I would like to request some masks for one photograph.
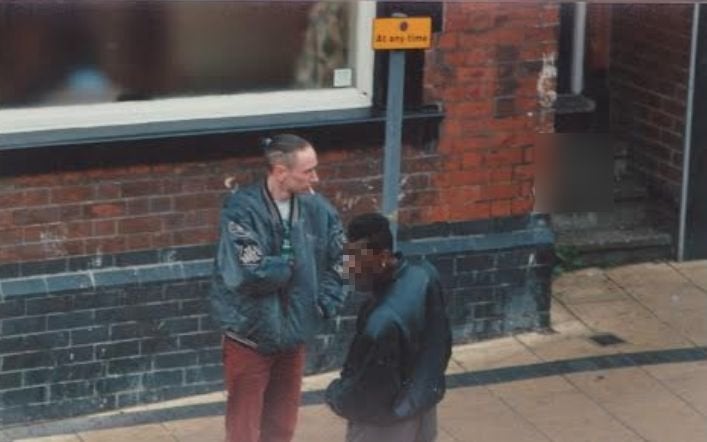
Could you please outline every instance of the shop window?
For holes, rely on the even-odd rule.
[[[129,1],[108,0],[99,2],[87,0],[34,2],[8,0],[0,3],[0,134],[16,132],[200,119],[206,119],[365,107],[370,106],[373,74],[373,53],[370,47],[370,29],[375,10],[375,2],[319,2]]]

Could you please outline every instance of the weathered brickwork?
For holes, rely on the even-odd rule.
[[[653,192],[660,195],[678,207],[681,189],[686,105],[691,33],[692,4],[648,5],[614,5],[611,40],[610,80],[612,115],[612,130],[628,147],[630,156],[629,167],[647,183]]]

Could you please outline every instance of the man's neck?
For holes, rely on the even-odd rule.
[[[273,178],[272,176],[268,176],[266,182],[268,190],[273,198],[276,202],[280,202],[288,200],[292,197],[291,193],[281,188]]]

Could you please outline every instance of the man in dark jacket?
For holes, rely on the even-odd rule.
[[[269,168],[266,179],[235,191],[226,200],[221,214],[219,242],[211,290],[212,313],[223,329],[223,353],[225,381],[228,394],[226,412],[226,441],[251,442],[290,441],[293,435],[297,416],[305,355],[304,346],[325,319],[334,315],[343,301],[342,278],[342,263],[343,230],[336,211],[324,198],[313,191],[311,187],[318,182],[316,153],[308,141],[294,135],[285,134],[266,140],[264,146]]]
[[[358,313],[356,332],[340,377],[328,386],[325,400],[334,412],[348,420],[347,438],[348,442],[429,442],[436,438],[436,404],[442,399],[445,392],[445,372],[451,353],[451,334],[437,271],[426,261],[411,262],[392,250],[392,238],[387,219],[380,214],[364,214],[352,220],[347,230],[348,242],[345,248],[346,271],[358,289],[370,292],[371,296]]]

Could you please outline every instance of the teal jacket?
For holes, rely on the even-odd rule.
[[[334,208],[319,194],[303,194],[294,196],[291,217],[291,242],[294,260],[281,255],[283,226],[278,210],[263,181],[237,190],[227,197],[221,212],[219,238],[210,293],[212,314],[223,329],[254,344],[257,351],[266,355],[290,349],[308,341],[317,331],[325,320],[335,315],[344,301],[343,278],[343,249],[344,234],[340,220]]]

